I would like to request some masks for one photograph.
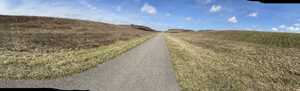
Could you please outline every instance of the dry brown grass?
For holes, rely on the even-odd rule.
[[[216,33],[219,35],[213,35],[217,32],[199,32],[197,33],[179,33],[167,34],[167,39],[168,47],[171,53],[172,61],[177,74],[177,77],[183,90],[184,91],[294,91],[300,88],[300,51],[297,47],[291,46],[289,48],[285,46],[275,46],[261,42],[257,43],[252,41],[244,41],[247,40],[251,40],[244,37],[244,39],[240,39],[240,37],[235,37],[235,39],[229,39],[233,36],[233,33],[228,34]],[[267,40],[267,38],[259,36],[255,36],[263,40]],[[292,37],[300,36],[296,34]],[[284,33],[279,35],[286,36]],[[259,32],[255,32],[260,36]],[[276,38],[278,34],[274,34]],[[239,34],[244,32],[238,32]]]
[[[0,26],[0,50],[9,51],[26,51],[26,52],[30,51],[53,52],[57,50],[66,49],[74,50],[77,49],[83,49],[94,48],[105,45],[108,45],[120,40],[128,40],[133,38],[142,37],[146,35],[151,34],[152,32],[131,28],[122,28],[116,25],[102,23],[96,22],[85,21],[65,19],[56,18],[40,17],[11,16],[0,16],[0,21],[1,19]]]
[[[116,25],[95,22],[65,19],[56,18],[40,17],[9,16],[0,16],[0,79],[50,79],[69,75],[87,70],[128,50],[142,43],[148,39],[151,38],[154,33],[150,31],[145,31],[133,28],[123,28]]]

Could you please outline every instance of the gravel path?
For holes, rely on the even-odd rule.
[[[80,90],[103,91],[181,91],[175,77],[170,60],[164,39],[163,35],[160,34],[141,45],[114,59],[103,64],[98,65],[97,67],[89,70],[85,72],[66,77],[53,80],[21,80],[17,81],[13,80],[0,80],[0,88],[55,88],[67,90]]]

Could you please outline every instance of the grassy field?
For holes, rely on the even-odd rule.
[[[97,22],[86,21],[66,19],[57,18],[41,17],[11,16],[0,16],[0,79],[51,79],[69,75],[87,70],[112,58],[142,43],[153,36],[155,33],[150,31],[146,31],[134,28],[126,27],[126,28],[115,25]]]
[[[197,32],[175,33],[166,33],[166,39],[171,55],[173,64],[176,71],[176,76],[181,86],[183,91],[295,91],[300,88],[300,50],[299,46],[300,34],[282,33],[255,32],[243,31],[209,31],[207,32]]]

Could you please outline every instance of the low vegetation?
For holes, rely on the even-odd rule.
[[[206,32],[193,32],[171,33],[165,34],[168,46],[172,59],[177,78],[181,86],[183,91],[294,91],[300,88],[300,55],[299,42],[300,34],[284,33],[253,32],[245,31],[208,31]]]
[[[203,35],[208,36],[214,36],[210,38],[227,40],[243,42],[247,42],[256,44],[260,44],[265,45],[271,47],[276,47],[293,48],[300,48],[300,38],[299,34],[295,33],[286,33],[268,32],[264,32],[246,31],[241,31],[243,32],[235,31],[223,31],[215,32],[211,31],[213,32],[203,32]]]
[[[153,31],[149,31],[128,27],[125,28],[115,25],[97,22],[85,21],[68,19],[41,17],[13,16],[0,16],[0,79],[51,79],[69,75],[87,70],[112,58],[142,43],[153,36]]]
[[[169,30],[165,32],[171,33],[175,33],[188,32],[194,32],[194,30],[182,29],[167,29]]]

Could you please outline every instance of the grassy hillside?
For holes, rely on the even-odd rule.
[[[246,31],[212,31],[210,32],[204,32],[203,35],[207,36],[211,36],[211,38],[221,39],[234,41],[247,42],[252,43],[265,45],[273,47],[277,47],[294,48],[300,48],[300,34],[290,33],[284,33],[268,32],[264,32]]]
[[[171,55],[173,64],[176,71],[177,77],[183,90],[184,91],[257,91],[294,91],[300,87],[300,53],[299,42],[300,34],[284,33],[253,32],[246,31],[208,31],[210,32],[176,33],[170,33],[166,34],[167,42]]]
[[[117,25],[96,22],[77,20],[45,17],[23,16],[0,16],[0,78],[5,79],[50,79],[72,74],[84,71],[120,54],[150,38],[153,32],[129,27],[125,28]]]
[[[0,47],[2,50],[21,51],[30,51],[34,50],[43,51],[49,51],[57,49],[82,49],[100,47],[98,46],[107,45],[113,43],[119,40],[126,40],[131,39],[137,37],[142,37],[152,32],[150,32],[141,30],[133,28],[120,28],[119,26],[110,24],[94,22],[66,19],[55,18],[43,17],[35,17],[13,16],[0,16]]]
[[[175,33],[188,32],[194,32],[194,30],[182,29],[167,29],[169,30],[165,32],[170,33]]]

